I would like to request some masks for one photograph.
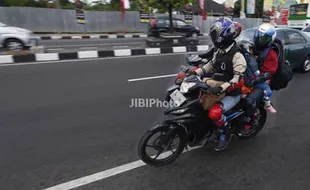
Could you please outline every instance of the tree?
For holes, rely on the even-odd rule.
[[[146,11],[144,12],[149,12],[149,13],[154,11],[154,9],[158,9],[160,11],[169,12],[170,26],[170,32],[173,32],[173,30],[172,13],[173,9],[177,9],[184,6],[185,5],[193,2],[193,0],[137,0],[138,4],[142,10]]]
[[[241,7],[241,0],[237,0],[234,5],[233,14],[234,17],[238,17],[239,18],[240,17]]]
[[[110,9],[116,11],[120,11],[121,9],[121,4],[120,0],[110,0],[109,6],[110,4]]]
[[[6,6],[10,6],[27,7],[45,7],[43,8],[47,7],[47,3],[43,0],[36,1],[34,0],[4,0],[3,2]]]
[[[134,11],[140,11],[138,3],[135,1],[130,1],[130,8],[127,10]]]

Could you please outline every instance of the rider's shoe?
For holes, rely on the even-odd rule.
[[[215,146],[215,151],[221,151],[225,149],[226,149],[230,142],[232,138],[232,137],[231,133],[227,133],[229,134],[222,134],[221,133],[220,138],[216,147]]]
[[[220,135],[219,139],[215,148],[215,151],[221,151],[225,149],[226,149],[230,142],[232,138],[232,134],[230,132],[230,125],[228,122],[224,128],[224,130]]]

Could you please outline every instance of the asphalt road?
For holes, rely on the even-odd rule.
[[[161,56],[102,60],[66,62],[0,67],[0,84],[1,88],[0,101],[0,153],[0,189],[10,190],[23,189],[42,189],[138,160],[136,148],[138,141],[149,125],[162,117],[162,108],[129,108],[131,98],[158,98],[163,100],[166,88],[171,84],[173,78],[162,78],[132,82],[128,82],[128,79],[174,74],[179,70],[180,63],[184,61],[184,55]],[[145,166],[77,188],[79,190],[120,189],[129,190],[210,189],[298,190],[310,189],[310,154],[309,103],[310,89],[306,88],[310,81],[309,74],[296,74],[290,87],[274,95],[274,100],[278,113],[270,117],[265,128],[256,139],[245,141],[234,140],[226,152],[216,153],[209,149],[199,149],[183,154],[174,164],[161,168]]]
[[[147,47],[145,43],[145,38],[119,38],[117,39],[82,39],[60,40],[41,40],[38,44],[44,46],[47,52],[51,53],[62,52],[78,51],[93,50],[100,50],[121,49],[126,49],[131,48],[129,49],[138,48],[143,48]],[[208,44],[210,42],[209,38],[205,37],[199,37],[200,41],[202,45]]]

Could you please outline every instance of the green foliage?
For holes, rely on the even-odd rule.
[[[47,6],[46,2],[43,1],[45,0],[34,1],[36,0],[4,0],[4,4],[8,6],[25,7],[41,7],[45,8]]]
[[[151,12],[155,9],[157,9],[159,13],[164,13],[168,12],[168,5],[171,4],[173,9],[177,9],[189,3],[193,3],[193,0],[131,0],[130,3],[130,11],[138,11],[142,10],[147,12]],[[120,0],[111,0],[110,3],[102,4],[100,0],[96,5],[91,6],[87,5],[84,5],[84,9],[87,10],[92,11],[90,10],[97,11],[121,11],[121,5]],[[3,0],[5,5],[8,6],[30,7],[34,7],[47,8],[47,2],[44,0],[38,0],[40,1],[32,0]],[[75,4],[70,2],[69,0],[58,0],[59,2],[60,8],[65,9],[75,9]]]
[[[137,2],[138,1],[132,1],[131,0],[130,5],[129,11],[140,11],[139,6]]]
[[[174,9],[180,8],[181,7],[187,4],[192,3],[193,3],[193,0],[136,0],[139,5],[143,11],[144,10],[146,12],[151,12],[155,9],[157,9],[161,12],[167,12],[168,10],[168,5],[171,4]]]
[[[238,17],[240,17],[241,7],[241,0],[237,0],[234,5],[233,16],[234,17],[240,18]]]

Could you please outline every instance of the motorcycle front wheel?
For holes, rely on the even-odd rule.
[[[182,130],[176,128],[172,129],[167,124],[152,130],[147,131],[140,140],[138,147],[138,154],[141,160],[147,164],[153,166],[162,166],[170,164],[176,160],[182,153],[186,145],[186,136]],[[155,152],[152,156],[147,150],[147,148],[151,148],[155,150],[156,154]],[[178,140],[177,146],[175,148],[171,147],[177,138]],[[160,135],[151,140],[158,132]],[[161,157],[167,156],[165,159]]]

